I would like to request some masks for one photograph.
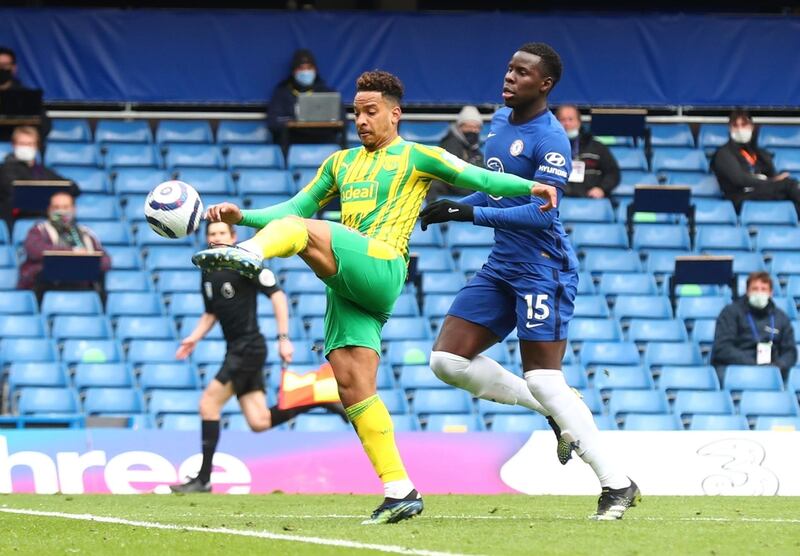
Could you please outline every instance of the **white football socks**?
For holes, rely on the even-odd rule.
[[[628,487],[631,481],[622,471],[611,451],[600,440],[598,430],[588,407],[572,390],[567,384],[561,371],[552,369],[537,369],[523,373],[532,394],[546,409],[560,427],[562,436],[568,441],[574,444],[575,451],[584,462],[591,466],[598,478],[602,487],[616,489]]]
[[[508,405],[521,405],[546,416],[551,415],[534,397],[524,379],[507,370],[498,363],[490,358],[480,354],[472,360],[450,353],[441,351],[432,351],[430,358],[430,365],[435,375],[446,383],[465,390],[480,398]]]
[[[391,481],[384,483],[384,493],[386,498],[402,499],[409,495],[414,489],[413,483],[408,479],[403,479],[401,480]]]

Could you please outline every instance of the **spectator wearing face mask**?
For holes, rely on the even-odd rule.
[[[572,158],[572,171],[565,189],[565,195],[573,197],[579,197],[600,198],[609,197],[613,190],[620,183],[620,171],[617,163],[611,151],[581,127],[580,113],[577,107],[573,105],[562,105],[556,110],[555,115],[564,128],[571,144]]]
[[[339,143],[340,130],[335,129],[296,129],[287,130],[287,123],[295,119],[298,96],[315,92],[334,92],[320,76],[314,55],[310,50],[302,49],[296,51],[292,58],[290,75],[276,87],[269,102],[267,118],[269,128],[277,142],[283,145],[298,143]],[[342,122],[345,118],[344,109],[342,109]]]
[[[484,157],[481,149],[479,136],[483,125],[483,120],[477,108],[473,106],[467,105],[462,108],[458,115],[455,123],[450,126],[447,133],[438,146],[470,164],[480,167],[484,167]],[[461,196],[471,194],[470,190],[462,189],[438,180],[432,180],[430,186],[426,201],[431,202],[442,196]],[[402,136],[402,125],[400,132]]]
[[[12,223],[13,181],[18,180],[64,180],[64,178],[38,161],[39,157],[40,139],[39,131],[35,127],[29,126],[21,126],[14,129],[12,136],[12,153],[8,154],[0,168],[0,215],[7,223],[10,230]],[[77,190],[72,192],[77,194]]]
[[[0,91],[19,89],[25,88],[17,77],[17,65],[15,52],[11,49],[0,45]]]
[[[757,146],[754,136],[754,125],[751,116],[745,111],[734,111],[729,118],[730,140],[717,150],[712,160],[712,167],[725,197],[734,202],[737,212],[744,200],[791,200],[800,216],[800,187],[797,180],[791,178],[787,172],[778,173],[773,163],[773,157],[769,152]]]
[[[773,286],[771,276],[765,272],[754,272],[748,276],[746,294],[724,308],[717,319],[712,354],[712,364],[716,367],[721,384],[726,365],[772,365],[780,368],[785,380],[789,370],[797,362],[797,350],[793,329],[787,314],[777,307],[772,300]]]
[[[39,278],[43,263],[44,252],[53,250],[89,253],[102,252],[101,271],[106,272],[110,267],[110,258],[104,251],[100,241],[88,227],[78,224],[75,218],[75,204],[73,196],[64,192],[58,192],[52,195],[48,208],[47,219],[37,223],[29,231],[23,244],[26,258],[21,267],[18,284],[18,289],[33,289],[40,299],[44,292],[50,289],[65,289],[58,284],[44,283]],[[68,289],[92,289],[96,285],[89,283],[84,284],[70,284]]]

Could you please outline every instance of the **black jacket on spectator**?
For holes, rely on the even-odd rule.
[[[447,151],[470,164],[480,167],[484,167],[484,156],[479,143],[471,144],[469,142],[456,124],[452,124],[447,133],[439,145]],[[462,196],[472,194],[472,190],[457,187],[438,180],[432,180],[430,184],[429,191],[426,198],[429,203],[442,196]],[[402,123],[400,133],[402,137]]]
[[[311,92],[335,92],[318,76],[311,87],[301,87],[290,77],[278,85],[275,89],[268,105],[267,118],[268,127],[273,135],[275,141],[280,143],[282,135],[287,131],[286,124],[290,121],[296,119],[295,107],[299,96]],[[292,129],[289,143],[338,143],[339,131],[335,129]],[[342,120],[345,120],[344,106],[342,108]]]
[[[764,310],[755,309],[750,305],[746,296],[742,296],[722,310],[717,320],[712,355],[712,364],[716,366],[721,380],[724,366],[735,364],[748,365],[756,365],[756,346],[758,342],[771,340],[770,328],[774,317],[774,335],[772,339],[772,365],[779,367],[785,380],[789,370],[797,362],[797,350],[793,329],[786,313],[776,307],[772,299]],[[747,314],[751,314],[757,331],[760,335],[759,339],[754,338]]]
[[[605,145],[594,139],[592,135],[582,132],[576,139],[571,141],[573,156],[573,160],[579,160],[585,162],[585,173],[583,183],[568,182],[565,189],[565,195],[573,197],[586,197],[588,191],[594,187],[602,188],[607,198],[620,181],[620,169],[612,153]]]
[[[35,164],[31,167],[26,163],[15,158],[13,153],[6,156],[4,163],[0,167],[0,218],[6,221],[9,228],[11,228],[12,210],[13,181],[18,180],[64,180],[64,178],[55,172],[41,164]],[[77,190],[72,193],[78,194]]]

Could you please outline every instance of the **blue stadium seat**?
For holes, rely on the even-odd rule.
[[[107,318],[103,315],[57,315],[52,322],[52,337],[57,340],[61,340],[70,338],[81,339],[108,339],[112,337],[112,333],[110,324]]]
[[[220,147],[216,145],[175,143],[168,146],[165,158],[165,164],[168,169],[183,168],[191,167],[194,168],[224,168],[224,162]]]
[[[690,250],[690,240],[688,231],[685,225],[661,224],[638,224],[634,227],[633,244],[633,248],[640,250],[663,249],[675,249]]]
[[[38,313],[38,307],[33,292],[24,290],[18,291],[0,291],[0,314],[4,315],[17,314],[34,314]]]
[[[580,393],[584,402],[595,417],[604,413],[605,409],[603,402],[598,391],[593,388],[587,388],[585,389],[579,389],[579,393]]]
[[[3,220],[0,224],[0,244],[6,244],[10,243],[11,238],[8,226],[6,224]]]
[[[199,291],[199,282],[200,274],[195,270],[190,270],[164,270],[158,273],[156,287],[158,291],[167,293],[180,292],[195,292]]]
[[[582,249],[588,247],[592,248],[597,247],[626,249],[628,245],[627,233],[623,225],[615,223],[607,224],[586,223],[582,224],[573,224],[570,235],[570,239],[573,245],[577,249]],[[482,228],[490,230],[490,228]]]
[[[141,252],[139,248],[128,246],[117,246],[112,245],[108,246],[104,246],[104,249],[111,259],[112,269],[117,270],[136,270],[142,268]]]
[[[0,290],[14,290],[16,287],[18,279],[18,272],[16,268],[11,267],[7,268],[0,268]]]
[[[148,250],[146,258],[146,266],[148,270],[181,269],[192,269],[191,258],[195,251],[194,247],[188,246],[159,245],[157,246],[151,246]]]
[[[19,398],[17,404],[17,410],[20,415],[29,415],[39,413],[75,414],[79,412],[80,408],[76,392],[71,388],[26,387],[19,390]]]
[[[121,351],[119,345],[116,340],[110,339],[68,339],[64,341],[61,361],[68,363],[111,363],[121,361]]]
[[[730,225],[735,226],[737,223],[737,217],[732,202],[726,199],[696,198],[692,200],[695,207],[695,217],[696,223],[702,225],[715,224]]]
[[[800,417],[784,417],[760,416],[756,418],[756,423],[755,430],[788,431],[795,431],[800,430]]]
[[[572,198],[566,198],[558,205],[559,217],[562,222],[586,222],[609,223],[614,222],[614,215],[612,205],[608,199]]]
[[[800,150],[794,148],[790,149],[775,149],[774,166],[778,172],[788,171],[796,176],[800,171]]]
[[[424,296],[423,309],[423,315],[430,317],[444,317],[447,313],[455,296],[452,294],[429,294]]]
[[[617,297],[613,312],[614,316],[618,319],[640,318],[663,319],[667,319],[672,318],[672,309],[668,296],[625,295]]]
[[[16,255],[14,247],[7,245],[0,245],[0,267],[5,268],[10,268],[16,270],[17,263],[16,259]]]
[[[743,226],[753,226],[760,230],[762,225],[783,225],[796,226],[798,222],[797,214],[794,205],[791,201],[757,201],[747,200],[742,203],[741,212],[741,222]]]
[[[268,143],[271,138],[265,122],[261,121],[221,120],[217,128],[217,134],[216,139],[219,144],[223,145],[237,143]]]
[[[154,146],[147,144],[123,143],[112,143],[104,146],[102,149],[104,156],[105,167],[111,169],[121,167],[161,167],[161,157],[160,153]]]
[[[95,132],[95,142],[99,144],[110,143],[152,143],[152,134],[148,122],[143,120],[128,121],[120,120],[100,120],[97,124]]]
[[[587,318],[577,317],[572,320],[569,325],[569,337],[573,342],[592,341],[617,341],[622,339],[622,333],[621,329],[616,321],[605,318]]]
[[[665,366],[661,368],[658,383],[658,388],[666,392],[678,390],[713,390],[715,391],[720,389],[719,381],[715,369],[710,366]]]
[[[325,309],[327,301],[326,296],[321,294],[307,294],[299,297],[296,309],[296,314],[304,318],[311,317],[320,317],[324,316]]]
[[[152,285],[150,279],[150,274],[137,270],[112,270],[106,273],[106,277],[105,284],[107,292],[139,291],[140,292],[152,290]]]
[[[429,340],[403,340],[389,343],[388,346],[386,359],[391,366],[402,365],[428,364],[430,354],[432,347],[432,342]]]
[[[593,414],[594,421],[599,430],[603,431],[606,430],[619,430],[618,424],[615,418],[609,415],[601,414]]]
[[[656,124],[650,125],[651,139],[651,145],[654,147],[694,147],[694,138],[689,124],[683,123],[675,123],[671,124]]]
[[[605,296],[601,295],[587,295],[576,297],[574,305],[574,317],[608,318],[610,315]]]
[[[427,319],[420,317],[396,317],[392,316],[383,328],[382,337],[384,341],[407,340],[420,340],[429,339],[431,335],[430,325]]]
[[[247,194],[243,200],[243,207],[250,209],[257,209],[272,206],[289,200],[291,196],[287,194]]]
[[[798,408],[798,401],[794,394],[789,392],[774,391],[746,390],[742,392],[739,407],[739,413],[748,418],[760,416],[784,416],[795,417],[800,415]]]
[[[296,432],[342,432],[351,430],[351,426],[343,421],[338,415],[326,414],[300,414],[295,419],[295,424],[293,430]]]
[[[715,430],[749,430],[747,420],[741,415],[717,414],[699,414],[692,417],[689,430],[700,430],[704,431]]]
[[[655,390],[621,389],[611,390],[608,408],[608,414],[616,418],[627,413],[669,413],[669,404],[665,395],[662,391]]]
[[[180,344],[175,340],[161,340],[139,339],[132,339],[128,348],[127,360],[135,365],[147,363],[172,363],[176,361],[175,354]],[[207,342],[199,342],[198,348],[202,345]]]
[[[765,149],[771,150],[774,148],[795,148],[800,147],[800,126],[794,125],[764,125],[759,128],[758,139],[759,146]]]
[[[657,295],[658,291],[654,276],[649,273],[630,273],[606,272],[602,274],[598,288],[598,292],[604,295]]]
[[[630,342],[585,342],[581,348],[580,357],[581,363],[586,366],[603,365],[638,365],[641,363],[639,353],[634,343]]]
[[[646,170],[624,169],[621,174],[621,178],[620,185],[612,191],[612,196],[621,196],[624,192],[625,196],[632,196],[636,185],[659,185],[659,178],[654,174]],[[644,154],[639,151],[642,155]]]
[[[68,385],[67,374],[61,364],[54,361],[49,362],[12,362],[8,368],[7,383],[12,396],[18,388],[30,386],[49,387],[64,387]]]
[[[295,144],[290,146],[287,158],[287,165],[290,169],[299,168],[311,168],[316,169],[332,154],[341,148],[335,144]]]
[[[611,365],[604,366],[594,374],[594,388],[602,393],[609,390],[624,389],[638,389],[651,390],[655,387],[650,371],[640,366],[622,366]]]
[[[708,391],[686,390],[678,390],[675,399],[673,409],[673,413],[682,417],[687,415],[708,414],[726,414],[730,415],[734,414],[734,408],[730,394],[726,391]]]
[[[426,423],[425,430],[429,432],[435,432],[458,433],[482,431],[485,427],[482,420],[476,415],[467,413],[463,414],[459,413],[449,413],[447,414],[432,414],[427,418]]]
[[[39,222],[34,219],[20,219],[15,221],[12,232],[12,243],[15,245],[22,245],[24,242],[31,228]],[[9,251],[10,255],[14,252]]]
[[[657,367],[683,365],[703,365],[704,362],[698,346],[694,343],[690,342],[681,343],[671,342],[650,342],[645,349],[645,358],[646,366],[651,367]]]
[[[477,408],[479,416],[486,417],[501,414],[535,414],[530,409],[520,405],[511,405],[499,403],[493,401],[482,399],[477,399]],[[451,387],[445,384],[445,388],[449,388]]]
[[[122,212],[117,198],[112,196],[87,193],[82,193],[76,204],[76,216],[78,220],[85,223],[104,244],[122,243],[127,237],[122,237],[111,228],[110,224],[116,224],[117,228],[123,228],[119,220]],[[107,233],[111,237],[107,240],[103,233]],[[93,222],[84,222],[89,220]]]
[[[148,405],[149,414],[156,416],[166,413],[188,413],[197,416],[201,391],[195,390],[153,389],[150,393]]]
[[[210,126],[207,120],[160,120],[156,133],[156,142],[160,144],[167,143],[209,143],[213,142],[213,138]]]
[[[313,342],[302,340],[293,340],[294,351],[293,358],[293,364],[302,365],[308,364],[311,365],[317,365],[321,364],[319,351]],[[277,342],[269,342],[267,364],[280,364],[279,352]]]
[[[404,391],[396,388],[397,389],[379,389],[377,392],[390,414],[410,414],[408,401]]]
[[[592,249],[585,251],[585,256],[582,262],[582,270],[594,273],[615,272],[642,272],[642,264],[638,254],[633,251],[621,249]]]
[[[595,287],[593,279],[591,273],[587,272],[579,272],[578,279],[577,296],[586,295],[594,295],[598,293],[598,289]]]
[[[800,296],[800,275],[790,275],[786,284],[786,296],[789,298],[795,298],[796,301]]]
[[[696,342],[702,344],[709,344],[713,343],[715,333],[716,319],[698,319],[694,321],[691,335],[691,339]]]
[[[98,150],[94,143],[53,143],[47,146],[44,158],[44,162],[46,166],[88,166],[95,167],[99,166],[99,161]]]
[[[118,195],[136,193],[145,194],[150,192],[154,186],[168,180],[170,176],[166,171],[153,167],[134,167],[132,168],[121,168],[117,169],[112,173],[113,177],[115,191]],[[140,214],[143,220],[143,207],[144,203],[136,203],[136,209]]]
[[[205,340],[198,343],[191,357],[192,362],[198,365],[212,365],[221,366],[226,354],[226,342],[223,340]],[[303,350],[294,347],[298,352]],[[302,363],[302,357],[297,362]]]
[[[765,227],[761,226],[759,229],[756,239],[756,250],[761,252],[786,251],[796,251],[800,249],[800,228],[793,226],[773,226]]]
[[[282,169],[286,166],[283,154],[279,146],[275,145],[230,145],[227,157],[228,167],[232,170],[244,168],[275,168]]]
[[[456,294],[465,284],[464,276],[461,272],[452,271],[448,272],[431,272],[423,273],[421,282],[422,292],[434,294],[441,293],[447,293]]]
[[[50,145],[55,142],[92,142],[91,133],[87,119],[55,119],[51,120],[51,128],[47,136],[47,141]]]
[[[637,148],[629,147],[609,147],[612,153],[624,175],[626,170],[633,170],[645,172],[649,171],[648,163],[643,151]]]
[[[405,292],[398,297],[393,310],[392,315],[397,317],[406,316],[416,316],[420,315],[418,303],[413,293]]]
[[[436,413],[472,413],[473,410],[471,397],[466,391],[452,388],[446,389],[435,388],[433,389],[417,389],[413,395],[413,404],[414,412],[420,415],[424,415]]]
[[[800,274],[800,257],[797,256],[797,253],[783,252],[775,252],[772,256],[770,267],[770,273],[781,275],[792,274]]]
[[[115,292],[108,295],[106,307],[106,312],[111,318],[127,315],[159,315],[163,314],[163,306],[160,297],[153,292]]]
[[[129,388],[133,386],[133,379],[130,371],[124,363],[117,362],[115,363],[78,363],[75,368],[74,375],[74,379],[75,387],[81,390],[88,388],[102,387],[119,388]]]
[[[630,413],[625,416],[623,430],[648,431],[675,431],[684,430],[682,422],[676,415],[668,413]]]
[[[641,319],[637,318],[630,321],[628,329],[628,340],[635,342],[649,342],[653,341],[672,342],[685,342],[689,340],[685,325],[681,320],[675,319]]]
[[[294,193],[296,189],[291,173],[285,170],[277,169],[243,169],[238,172],[238,190],[240,195],[257,194],[275,194],[290,195]]]
[[[44,324],[40,315],[28,314],[30,315],[7,315],[0,319],[0,338],[14,338],[37,337],[43,337],[47,336]]]
[[[443,250],[437,247],[415,247],[411,252],[412,256],[416,255],[417,259],[417,270],[422,273],[435,272],[449,272],[454,270],[454,265],[449,250]],[[463,275],[459,274],[461,282],[463,280]]]
[[[164,413],[161,418],[159,428],[164,430],[179,431],[191,431],[196,432],[201,430],[201,420],[197,415],[177,413]],[[234,430],[249,430],[249,428],[240,429],[240,428],[228,426]],[[232,417],[239,417],[244,420],[243,415],[235,415]],[[245,421],[245,427],[247,426]]]
[[[687,320],[704,319],[716,319],[722,310],[730,301],[726,296],[701,296],[699,297],[682,297],[678,299],[676,310],[676,318]]]
[[[588,388],[588,380],[587,373],[581,364],[563,364],[562,369],[565,379],[568,385],[574,388],[579,388],[581,389]]]
[[[401,124],[399,130],[400,135],[406,140],[431,145],[438,145],[447,132],[449,126],[449,122],[441,121],[418,121],[404,120]]]
[[[122,341],[126,341],[134,339],[172,339],[177,338],[173,320],[171,318],[162,316],[120,316],[117,321],[116,326],[116,337]]]
[[[288,271],[282,273],[281,282],[284,289],[292,295],[304,293],[313,294],[324,294],[326,290],[326,285],[309,269],[306,270]]]
[[[133,242],[129,227],[125,223],[117,220],[111,221],[98,221],[89,223],[88,225],[94,233],[100,240],[105,248],[106,245],[129,245]],[[98,217],[103,213],[97,213]]]
[[[547,422],[543,416],[535,413],[521,413],[519,414],[495,414],[491,422],[491,428],[492,432],[518,433],[529,433],[535,430],[545,430],[549,428]]]
[[[699,252],[724,249],[734,251],[751,251],[751,243],[746,228],[740,227],[713,225],[706,226],[698,226],[697,230],[696,245],[696,250]]]
[[[781,374],[780,369],[773,366],[757,365],[730,365],[725,368],[722,385],[727,391],[734,392],[748,390],[767,390],[778,391],[783,390],[783,380]]]
[[[234,186],[229,174],[227,171],[214,168],[196,167],[183,167],[178,170],[178,179],[193,186],[207,203],[207,195],[217,194],[222,195],[229,195],[234,192]]]
[[[142,247],[163,246],[171,249],[177,246],[188,246],[193,247],[195,243],[193,234],[179,238],[169,238],[159,235],[147,225],[139,225],[137,227],[134,239],[134,243]]]
[[[491,247],[494,243],[494,231],[492,228],[476,226],[469,224],[459,223],[457,224],[450,224],[448,231],[447,238],[448,245],[458,248],[476,246]],[[421,234],[429,234],[431,229],[437,229],[433,226]],[[436,239],[434,234],[433,239]]]
[[[93,291],[46,291],[42,300],[41,311],[45,316],[62,315],[70,314],[75,315],[97,315],[102,314],[103,310],[101,301],[99,295]]]
[[[139,369],[139,384],[142,389],[146,391],[157,389],[196,389],[199,385],[199,378],[195,367],[186,362],[174,361],[173,362],[155,363],[143,363]]]
[[[723,145],[728,142],[730,138],[728,124],[701,124],[698,139],[698,143],[701,148],[708,149],[712,152]]]
[[[676,148],[662,148],[654,150],[652,163],[654,172],[669,171],[678,171],[709,172],[708,163],[704,152],[699,149],[674,147]]]
[[[58,174],[77,183],[82,193],[101,193],[106,194],[111,192],[110,183],[106,172],[96,167],[80,166],[58,166],[53,168]]]

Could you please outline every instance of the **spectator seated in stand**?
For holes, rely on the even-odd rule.
[[[14,50],[4,46],[0,46],[0,92],[5,91],[13,91],[30,90],[17,77],[18,67],[16,54]],[[38,128],[42,137],[46,137],[49,132],[52,125],[43,106],[40,114],[30,114],[30,116],[39,116],[39,121]],[[0,128],[0,142],[9,140],[11,131],[11,126],[2,125]],[[2,113],[2,107],[0,107],[0,113]]]
[[[458,115],[455,123],[451,125],[439,146],[455,156],[469,163],[479,167],[484,167],[484,157],[480,147],[480,134],[483,124],[481,116],[477,108],[473,106],[467,105],[462,108]],[[428,202],[434,201],[441,196],[465,196],[471,194],[471,190],[461,188],[436,180],[432,180],[427,197]]]

